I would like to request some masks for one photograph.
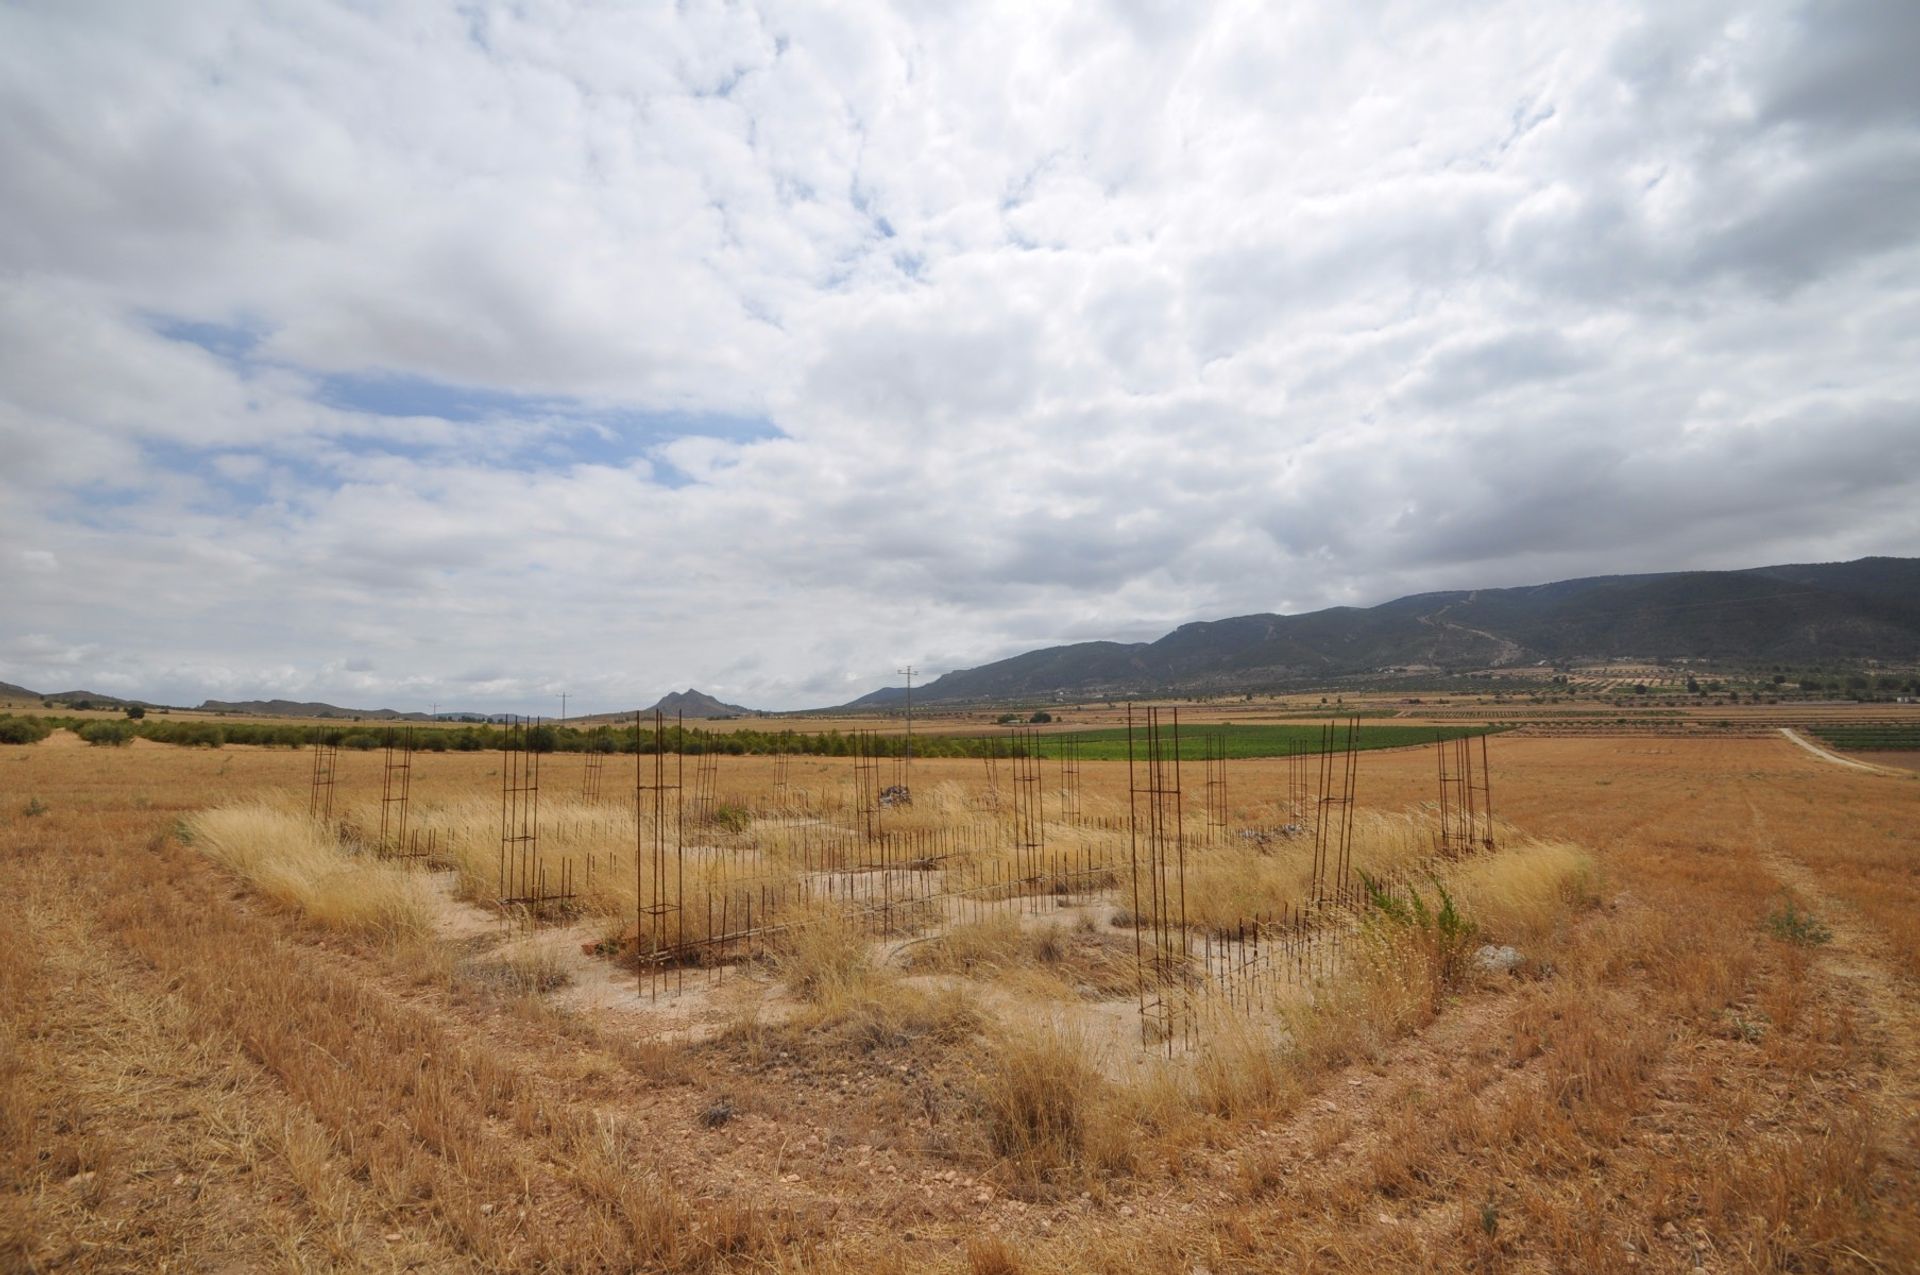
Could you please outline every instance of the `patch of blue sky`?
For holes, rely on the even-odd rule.
[[[61,511],[59,520],[99,531],[137,531],[145,514],[153,507],[181,507],[191,512],[223,515],[272,503],[278,498],[267,487],[274,468],[254,453],[224,447],[202,448],[151,439],[142,444],[142,465],[124,474],[104,476],[66,488],[73,498]]]
[[[393,375],[361,376],[332,375],[322,378],[319,398],[333,407],[366,415],[435,418],[464,424],[519,423],[531,426],[516,440],[511,434],[487,440],[500,449],[492,459],[517,466],[561,467],[582,464],[623,466],[650,456],[663,444],[685,437],[708,437],[734,442],[749,442],[778,436],[779,430],[764,416],[673,409],[651,410],[594,405],[562,397],[517,394],[475,387],[453,386],[418,377]],[[356,451],[379,444],[363,435],[356,441]]]
[[[419,460],[452,452],[506,467],[547,469],[586,464],[619,467],[647,459],[662,482],[679,487],[694,480],[657,458],[660,447],[678,438],[705,437],[741,443],[777,437],[780,432],[767,416],[677,409],[651,410],[592,404],[566,396],[520,393],[480,386],[458,385],[404,372],[322,373],[313,376],[313,398],[318,403],[358,417],[437,420],[468,427],[436,439],[399,430],[391,434],[365,429],[332,433],[328,446],[357,457],[386,455]],[[148,316],[150,327],[165,338],[195,344],[245,372],[261,362],[254,354],[264,334],[253,326]],[[330,487],[335,481],[319,467],[289,455],[275,458],[292,467],[295,481]],[[180,472],[199,473],[184,454],[153,457],[157,463]],[[245,495],[245,485],[227,482],[236,497]]]
[[[202,485],[203,496],[188,505],[199,512],[222,513],[274,503],[278,498],[268,485],[278,469],[283,475],[289,468],[302,472],[311,467],[271,459],[249,449],[189,447],[171,443],[149,442],[142,449],[148,463],[160,470],[197,479]],[[307,486],[309,473],[296,472],[296,481]],[[312,485],[321,485],[319,470],[311,470]]]
[[[331,407],[367,415],[435,418],[454,422],[515,421],[541,422],[551,434],[577,440],[581,457],[604,461],[617,453],[629,456],[674,438],[698,436],[746,441],[778,435],[770,419],[760,416],[671,409],[651,410],[594,405],[562,396],[535,395],[449,384],[407,374],[330,374],[320,378],[317,398]]]
[[[398,417],[429,417],[458,422],[470,422],[499,418],[548,416],[563,410],[562,404],[554,399],[469,386],[458,386],[408,374],[336,374],[323,374],[316,379],[315,400],[340,410],[371,415]]]
[[[162,315],[148,315],[147,325],[158,335],[166,339],[193,344],[230,363],[241,364],[249,361],[264,334],[259,328],[240,323],[228,324],[197,321]]]

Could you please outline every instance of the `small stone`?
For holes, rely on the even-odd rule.
[[[389,1232],[384,1237],[385,1241],[389,1243],[398,1243],[403,1238],[401,1232]]]
[[[1129,1205],[1121,1205],[1118,1211],[1122,1217],[1133,1217],[1136,1211]]]
[[[1504,945],[1498,946],[1488,944],[1477,949],[1472,959],[1476,968],[1489,973],[1512,973],[1523,963],[1524,958],[1514,947]]]

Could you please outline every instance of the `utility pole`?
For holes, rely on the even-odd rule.
[[[567,704],[568,694],[564,691],[560,693],[561,707],[560,723],[563,727],[567,719]]]

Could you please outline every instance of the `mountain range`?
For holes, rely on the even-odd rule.
[[[301,702],[271,699],[244,701],[206,700],[193,711],[248,716],[424,722],[435,720],[433,714],[389,709],[347,708],[323,702]],[[71,708],[81,705],[104,709],[123,709],[136,704],[148,708],[164,707],[148,701],[130,700],[84,690],[44,693],[0,680],[0,703]],[[690,687],[687,691],[667,693],[643,713],[659,711],[673,718],[708,719],[752,715],[756,710],[730,704]],[[490,720],[498,714],[447,711],[439,714],[439,721]],[[586,722],[625,721],[633,715],[629,712],[579,719]]]
[[[156,707],[147,701],[125,699],[101,693],[84,690],[73,690],[54,693],[36,692],[9,682],[0,681],[0,702],[38,705],[41,701],[51,701],[60,705],[85,703],[94,707],[123,709],[131,706]]]
[[[1785,565],[1750,569],[1593,577],[1525,587],[1414,594],[1368,608],[1338,607],[1297,615],[1260,614],[1186,624],[1151,643],[1096,641],[1043,648],[981,666],[948,673],[914,690],[915,703],[1002,701],[1064,693],[1080,696],[1157,692],[1218,692],[1259,689],[1369,673],[1437,673],[1614,658],[1690,659],[1731,664],[1803,665],[1870,660],[1920,662],[1920,559],[1876,557],[1842,563]],[[858,699],[843,708],[892,708],[905,699],[904,689],[891,686]]]
[[[1874,660],[1902,665],[1920,663],[1920,558],[1867,557],[1850,562],[1584,578],[1525,587],[1422,593],[1365,608],[1338,607],[1297,615],[1259,614],[1185,624],[1153,642],[1094,641],[1042,648],[970,669],[955,670],[914,689],[915,703],[999,702],[1062,695],[1081,697],[1173,692],[1218,693],[1286,687],[1366,674],[1413,675],[1612,659],[1689,659],[1726,665],[1818,666]],[[274,700],[208,701],[200,710],[253,715],[427,721],[428,714]],[[751,715],[754,711],[691,689],[666,694],[649,710],[698,719]],[[44,694],[0,681],[0,700],[122,707],[138,702],[84,691]],[[904,688],[888,686],[830,711],[896,708],[906,699]]]

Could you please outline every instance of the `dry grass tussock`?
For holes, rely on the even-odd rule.
[[[330,930],[394,939],[422,935],[430,930],[432,913],[426,887],[415,873],[382,863],[342,842],[331,830],[307,817],[255,801],[195,813],[183,821],[183,830],[194,847],[245,880],[264,897]]]
[[[1005,1027],[988,1047],[976,1081],[985,1134],[991,1151],[1014,1179],[1023,1185],[1063,1187],[1130,1171],[1136,1160],[1138,1092],[1109,1080],[1088,1035],[1069,1025],[1046,1024]]]
[[[800,998],[815,1005],[829,1005],[862,995],[882,974],[875,962],[866,937],[854,920],[840,909],[818,906],[791,909],[779,919],[783,928],[774,936],[775,966],[791,990]]]
[[[1294,1039],[1279,1024],[1228,1011],[1210,1014],[1200,1030],[1202,1043],[1192,1062],[1192,1101],[1199,1111],[1229,1121],[1273,1118],[1291,1109],[1303,1094],[1311,1078]]]
[[[999,1033],[987,1042],[979,1080],[981,1104],[991,1147],[1017,1181],[1032,1186],[1097,1181],[1154,1161],[1177,1162],[1182,1151],[1221,1128],[1281,1117],[1330,1072],[1353,1062],[1380,1060],[1395,1043],[1432,1022],[1468,978],[1467,952],[1481,934],[1445,885],[1434,883],[1418,896],[1403,895],[1398,909],[1375,910],[1354,924],[1346,939],[1348,958],[1336,973],[1255,1015],[1210,1002],[1189,1007],[1197,1017],[1195,1049],[1124,1084],[1110,1079],[1093,1039],[1067,1022]],[[1587,898],[1591,864],[1565,846],[1539,846],[1516,852],[1514,865],[1478,864],[1471,877],[1471,896],[1489,908],[1501,934],[1548,936]],[[954,933],[955,951],[991,970],[1020,959],[1034,939],[1015,924],[990,923]]]
[[[1271,847],[1257,847],[1234,837],[1209,845],[1202,836],[1191,838],[1186,851],[1186,908],[1190,923],[1225,934],[1247,917],[1278,914],[1284,906],[1298,904],[1310,895],[1313,844],[1311,835],[1305,833]],[[1356,868],[1378,877],[1405,871],[1424,861],[1433,851],[1433,824],[1418,813],[1387,814],[1362,810],[1355,813],[1352,843],[1353,862]]]
[[[975,1036],[984,1020],[967,988],[950,984],[926,985],[905,980],[878,959],[876,950],[856,919],[840,909],[816,904],[792,909],[783,918],[784,924],[771,938],[772,965],[790,992],[804,1004],[783,1026],[782,1034],[793,1043],[808,1042],[815,1048],[863,1052],[926,1040],[955,1044]],[[734,1024],[735,1036],[760,1034],[757,1019],[750,1017]]]
[[[1027,925],[1017,913],[1006,912],[975,921],[955,924],[904,949],[899,961],[910,971],[958,975],[1033,988],[1049,988],[1062,997],[1104,999],[1131,996],[1137,988],[1131,933],[1096,924],[1093,915],[1082,914],[1075,924],[1044,920],[1037,924]]]
[[[1465,860],[1446,876],[1447,885],[1462,911],[1487,940],[1524,946],[1545,942],[1575,913],[1596,903],[1599,896],[1599,874],[1590,854],[1567,842],[1528,842],[1492,854]]]
[[[631,802],[594,802],[559,796],[543,798],[540,811],[540,849],[550,888],[557,888],[561,863],[570,863],[578,912],[605,920],[609,933],[617,936],[630,926],[640,907],[656,903],[651,858],[654,835],[652,817],[637,818]],[[667,902],[679,897],[700,901],[674,915],[675,937],[698,943],[709,937],[707,899],[712,898],[712,928],[737,928],[750,898],[757,900],[762,888],[776,889],[794,877],[774,825],[756,825],[750,833],[688,823],[685,847],[676,855],[670,819],[667,832]],[[423,835],[433,833],[438,854],[458,873],[460,897],[486,906],[498,897],[500,884],[500,806],[497,798],[472,797],[416,807],[410,827]],[[356,809],[350,826],[377,825],[377,810]]]
[[[1153,1161],[1175,1162],[1184,1149],[1226,1127],[1283,1116],[1328,1072],[1354,1062],[1380,1059],[1399,1040],[1429,1024],[1470,978],[1469,952],[1482,940],[1524,943],[1539,953],[1563,937],[1570,918],[1595,900],[1595,868],[1587,854],[1565,843],[1528,843],[1456,865],[1450,874],[1401,891],[1393,908],[1373,908],[1351,923],[1344,942],[1348,958],[1334,974],[1253,1016],[1206,1000],[1189,1007],[1199,1020],[1194,1050],[1123,1083],[1111,1079],[1094,1037],[1063,1015],[1035,1006],[1041,1026],[993,1033],[982,1042],[976,1087],[991,1150],[1015,1181],[1033,1188],[1102,1181]],[[1068,970],[1081,935],[1069,926],[1030,927],[1012,914],[957,926],[908,950],[909,967],[978,979],[1009,990],[1024,986],[1020,970]],[[1228,896],[1241,902],[1262,894],[1284,900],[1304,884],[1304,873],[1284,857],[1224,847],[1200,853],[1200,884],[1189,878],[1190,898]],[[1356,833],[1357,859],[1377,870],[1403,870],[1425,859],[1430,831],[1421,817],[1371,816]],[[831,939],[809,965],[833,972],[807,985],[838,987],[853,947]]]

